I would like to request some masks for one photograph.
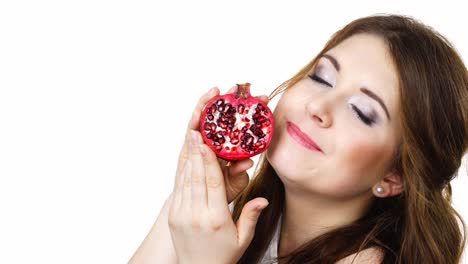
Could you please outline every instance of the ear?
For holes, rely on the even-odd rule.
[[[373,186],[373,192],[375,196],[382,198],[390,197],[395,196],[399,194],[403,191],[403,180],[401,176],[400,175],[393,172],[389,172],[383,179]],[[378,186],[383,187],[383,191],[381,192],[377,192],[377,187],[380,187]]]

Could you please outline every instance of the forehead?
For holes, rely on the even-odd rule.
[[[396,111],[398,87],[398,74],[391,55],[386,43],[382,38],[376,35],[368,34],[356,34],[346,39],[325,53],[334,56],[340,65],[340,79],[344,79],[356,84],[356,87],[365,87],[371,90],[382,98],[389,109],[391,113]],[[319,63],[333,65],[323,57]]]

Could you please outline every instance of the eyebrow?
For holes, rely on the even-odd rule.
[[[359,90],[362,92],[367,95],[371,98],[377,101],[381,106],[385,112],[388,120],[390,121],[391,120],[390,117],[388,110],[382,99],[374,93],[366,88],[363,87]]]
[[[364,87],[363,87],[359,90],[379,103],[385,112],[386,116],[387,116],[388,120],[391,120],[388,109],[383,101],[380,97],[370,90]],[[337,60],[331,55],[327,54],[323,54],[321,57],[327,58],[332,64],[338,72],[340,71],[341,67]]]
[[[321,57],[327,58],[333,65],[338,72],[339,72],[341,67],[340,66],[340,65],[336,59],[332,56],[328,54],[323,54]]]

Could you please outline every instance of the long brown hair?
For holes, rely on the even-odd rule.
[[[364,249],[376,246],[383,250],[383,263],[425,263],[444,264],[459,263],[466,241],[465,223],[451,204],[452,192],[450,182],[457,174],[468,145],[468,75],[466,67],[455,49],[448,40],[431,28],[411,17],[385,14],[357,19],[335,33],[318,55],[295,75],[273,91],[272,97],[297,83],[312,69],[320,56],[354,34],[369,33],[382,37],[387,45],[399,75],[399,113],[402,130],[402,142],[390,168],[403,177],[404,190],[400,195],[383,199],[374,198],[368,211],[357,221],[319,236],[306,243],[287,256],[281,256],[280,260],[289,263],[333,263],[349,255]],[[264,254],[271,240],[284,206],[284,186],[267,159],[262,154],[255,174],[247,187],[235,200],[233,218],[236,222],[245,203],[256,197],[265,197],[269,202],[269,206],[263,210],[256,227],[254,239],[238,263],[256,264]]]

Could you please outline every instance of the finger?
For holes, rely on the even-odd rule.
[[[253,238],[255,232],[255,228],[259,217],[263,209],[268,205],[268,201],[264,198],[255,198],[244,205],[240,216],[236,224],[238,233],[238,242],[241,247],[247,247],[250,243]]]
[[[238,86],[236,85],[235,85],[229,89],[226,93],[235,93],[233,92],[237,91]]]
[[[218,162],[222,168],[228,167],[228,173],[232,175],[237,174],[248,169],[252,167],[254,163],[252,159],[248,159],[235,161],[227,161],[223,159],[219,158],[217,158]],[[227,166],[228,162],[231,165]]]
[[[194,130],[198,130],[199,126],[201,112],[207,103],[212,99],[218,95],[219,95],[219,89],[216,87],[214,87],[211,89],[200,98],[193,112],[192,117],[189,122],[188,126],[187,131],[191,129]]]
[[[228,162],[228,161],[225,160],[220,158],[217,158],[217,159],[219,163],[222,168],[225,167]]]
[[[270,100],[270,98],[266,95],[259,95],[261,96],[257,96],[255,97],[262,101],[266,104],[268,104]]]
[[[194,110],[186,132],[183,145],[181,150],[179,154],[178,166],[177,166],[175,183],[174,186],[174,190],[177,186],[182,187],[183,183],[180,178],[181,172],[185,166],[185,162],[187,161],[189,153],[188,152],[188,148],[190,140],[190,133],[189,133],[191,129],[197,129],[201,112],[205,104],[214,97],[219,94],[219,89],[216,87],[214,87],[200,98]]]
[[[234,176],[244,172],[252,167],[254,163],[252,159],[245,159],[247,160],[242,160],[234,162],[232,164],[229,168],[229,175]]]
[[[189,157],[187,161],[185,162],[185,166],[183,170],[183,177],[182,181],[183,181],[181,193],[180,209],[185,210],[190,209],[191,205],[191,200],[192,186],[191,180],[192,166],[191,153],[189,153]]]
[[[227,194],[228,202],[232,201],[246,188],[250,180],[250,178],[246,170],[252,167],[253,161],[249,159],[241,161],[234,164],[228,169],[229,171],[225,178]]]
[[[216,157],[215,153],[206,145],[205,144],[201,145],[203,148],[206,180],[206,184],[208,201],[208,208],[216,210],[228,210],[228,206],[225,187],[224,181],[224,177],[219,164]]]
[[[191,133],[191,147],[190,145],[191,153],[191,160],[192,164],[191,177],[191,181],[192,187],[191,198],[192,208],[196,213],[207,207],[207,192],[205,182],[205,173],[204,162],[202,156],[203,149],[201,151],[200,145],[202,141],[200,133],[192,130]]]
[[[173,191],[172,205],[170,211],[170,215],[174,217],[178,213],[180,208],[181,208],[183,195],[184,187],[185,175],[187,174],[187,170],[186,169],[187,163],[184,164],[186,165],[176,176],[176,177],[178,181]]]

